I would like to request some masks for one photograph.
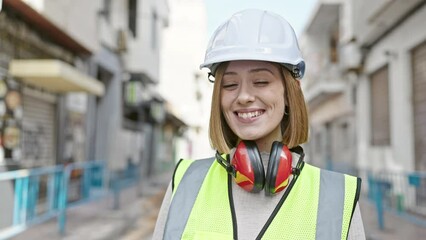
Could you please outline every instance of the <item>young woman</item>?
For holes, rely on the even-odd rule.
[[[237,13],[217,29],[210,41],[202,67],[209,68],[214,79],[210,125],[210,138],[212,146],[218,152],[213,158],[194,161],[182,160],[177,165],[172,182],[165,196],[152,239],[343,239],[365,239],[362,221],[357,201],[360,190],[360,179],[354,177],[317,168],[303,161],[303,150],[299,145],[307,141],[308,133],[307,112],[299,81],[304,75],[304,64],[293,29],[282,17],[271,12],[253,9]]]

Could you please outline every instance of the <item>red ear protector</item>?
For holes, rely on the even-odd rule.
[[[247,191],[256,193],[264,189],[267,195],[272,195],[283,190],[289,184],[289,178],[291,174],[299,174],[300,170],[298,169],[292,169],[292,156],[288,147],[277,141],[273,142],[271,149],[266,175],[264,169],[262,161],[256,143],[253,141],[241,141],[238,145],[231,161],[223,159],[217,151],[216,156],[217,161],[233,176],[236,183],[241,187]],[[303,149],[299,152],[301,148],[300,146],[297,152],[301,155],[301,159],[303,159]]]

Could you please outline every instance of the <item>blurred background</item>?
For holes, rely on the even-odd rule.
[[[367,239],[423,239],[426,234],[426,26],[426,0],[334,0],[278,1],[232,0],[0,0],[0,239],[150,239],[164,192],[171,178],[175,164],[181,158],[199,159],[212,156],[214,152],[209,145],[208,126],[212,85],[207,79],[207,73],[197,67],[203,62],[206,43],[216,27],[236,11],[248,8],[261,8],[282,14],[295,29],[308,68],[302,85],[309,110],[310,124],[310,141],[304,145],[308,162],[317,166],[362,177],[363,181],[360,203]]]

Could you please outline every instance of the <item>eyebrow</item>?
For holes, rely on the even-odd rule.
[[[224,76],[229,75],[237,75],[237,73],[235,72],[226,72],[222,75]]]
[[[256,69],[252,69],[248,72],[253,73],[264,71],[266,71],[272,74],[273,75],[275,74],[272,72],[273,71],[267,68],[254,68]]]
[[[250,70],[249,69],[249,73],[255,73],[259,72],[266,71],[272,74],[273,75],[275,74],[272,72],[273,71],[267,68],[255,68]],[[227,75],[237,75],[237,73],[235,72],[226,72],[225,71],[224,76]]]

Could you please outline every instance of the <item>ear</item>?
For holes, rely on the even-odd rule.
[[[288,115],[289,113],[289,107],[290,106],[286,105],[285,104],[284,115]]]

